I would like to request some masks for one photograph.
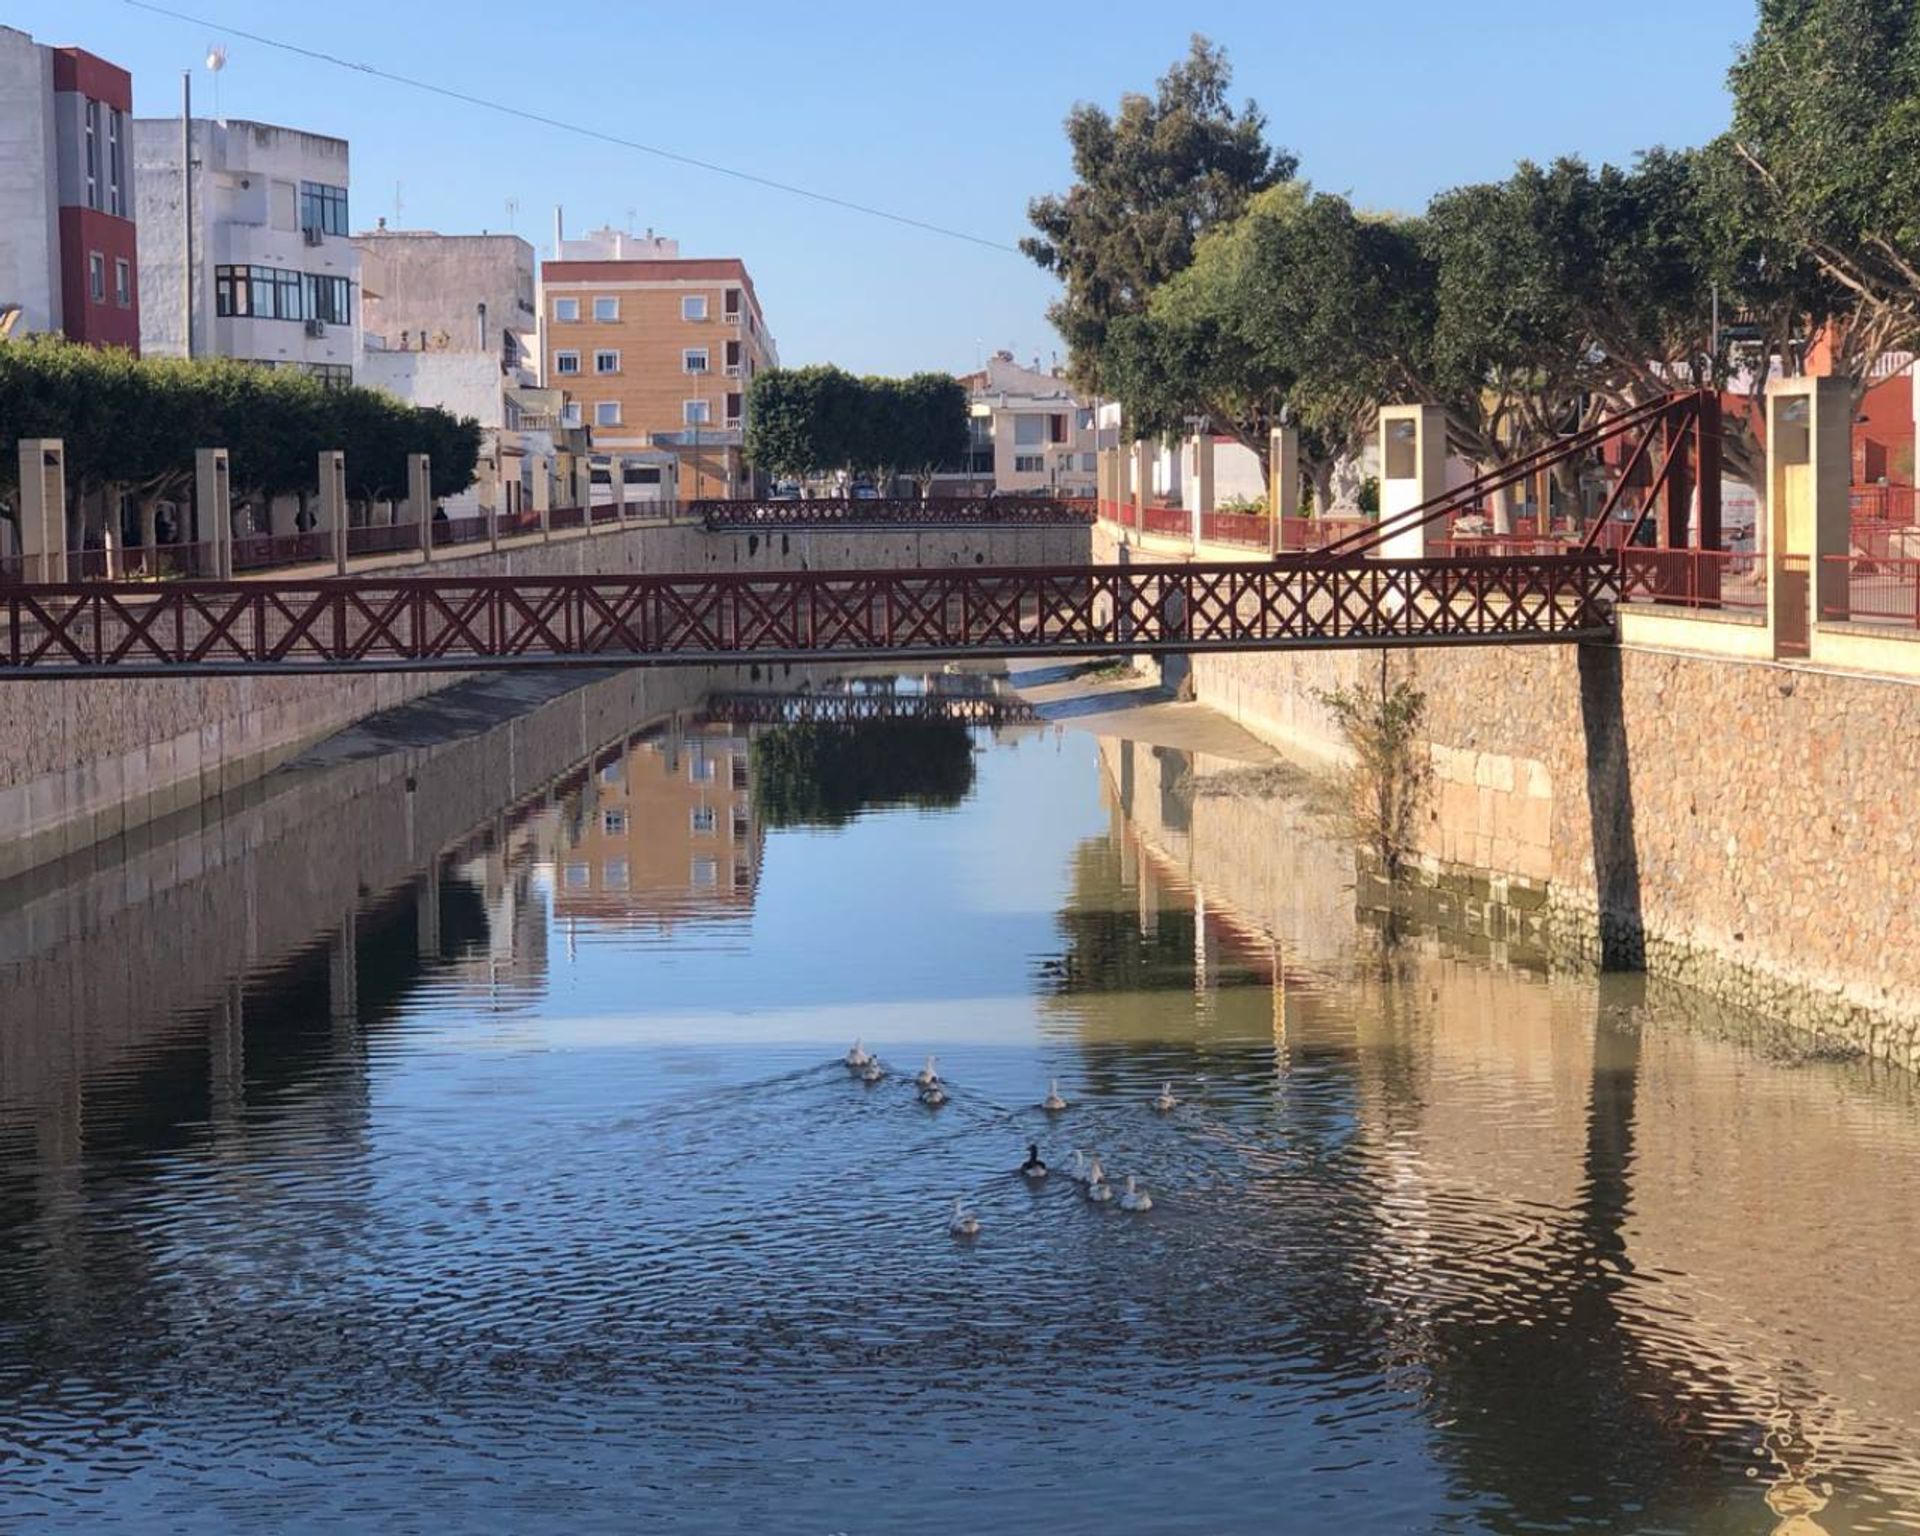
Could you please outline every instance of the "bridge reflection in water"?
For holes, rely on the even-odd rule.
[[[345,748],[289,770],[220,818],[0,900],[8,1021],[0,1043],[0,1513],[233,1528],[301,1517],[460,1523],[507,1454],[576,1526],[650,1485],[665,1521],[712,1507],[833,1529],[852,1487],[883,1524],[948,1530],[1088,1513],[1256,1529],[1311,1497],[1353,1528],[1592,1529],[1899,1529],[1920,1507],[1920,1308],[1898,1259],[1918,1249],[1920,1136],[1910,1085],[1852,1066],[1776,1066],[1668,998],[1462,954],[1440,934],[1381,950],[1354,921],[1350,866],[1296,808],[1234,792],[1224,766],[1161,747],[925,718],[924,692],[991,693],[966,677],[900,686],[913,767],[844,747],[870,725],[790,716],[796,700],[876,692],[826,680],[619,674],[440,748]],[[920,1218],[975,1164],[997,1174],[1034,1083],[1058,1071],[1078,1103],[1048,1143],[1083,1138],[1148,1175],[1164,1202],[1153,1224],[1120,1226],[986,1182],[990,1240],[959,1259]],[[937,1121],[845,1082],[815,1034],[882,1018],[903,1059],[924,1026],[964,1095]],[[1209,1477],[1078,1485],[1058,1471],[1137,1444],[1212,1464]],[[925,1486],[957,1437],[978,1448],[964,1524],[944,1523]],[[767,777],[755,748],[776,739],[781,774],[831,759],[857,786],[831,796]],[[777,687],[779,724],[715,720],[715,695]],[[997,1335],[956,1302],[955,1262],[996,1305]],[[1141,1106],[1170,1077],[1187,1105],[1163,1122]],[[853,926],[810,962],[790,938]],[[925,1360],[954,1361],[960,1385],[929,1388]],[[874,973],[918,979],[917,993],[868,987]],[[716,1041],[746,1012],[738,1055]],[[763,1456],[770,1419],[791,1455]]]

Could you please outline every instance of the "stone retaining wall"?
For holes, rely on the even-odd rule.
[[[1645,969],[1819,1033],[1837,1036],[1908,1068],[1920,1067],[1920,868],[1914,854],[1920,802],[1920,686],[1906,680],[1624,646],[1439,648],[1391,654],[1387,665],[1425,691],[1434,783],[1421,833],[1422,864],[1434,876],[1469,871],[1488,878],[1490,900],[1546,905],[1554,949],[1571,957]],[[1339,761],[1345,749],[1321,693],[1379,678],[1380,652],[1201,655],[1192,661],[1193,694],[1280,748],[1323,765]],[[1096,558],[1111,558],[1111,532],[1096,534]]]
[[[0,880],[255,779],[307,745],[373,713],[450,685],[459,674],[420,673],[349,677],[146,679],[0,683]],[[1084,527],[918,529],[895,534],[836,530],[709,534],[696,525],[648,525],[517,543],[507,549],[435,559],[433,570],[460,575],[556,575],[662,571],[777,571],[1085,563],[1090,535]],[[397,562],[380,560],[367,566],[389,572]]]

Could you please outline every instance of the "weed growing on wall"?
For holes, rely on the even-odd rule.
[[[1420,731],[1426,704],[1425,696],[1407,677],[1393,678],[1387,653],[1382,651],[1374,680],[1332,690],[1318,690],[1318,698],[1333,714],[1354,759],[1346,774],[1343,818],[1352,836],[1372,850],[1388,879],[1397,878],[1413,844],[1415,823],[1430,785],[1430,762]]]

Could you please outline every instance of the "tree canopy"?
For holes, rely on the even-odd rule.
[[[1252,196],[1294,174],[1295,157],[1266,143],[1264,116],[1251,100],[1236,110],[1227,98],[1233,76],[1224,51],[1196,33],[1188,56],[1160,78],[1154,96],[1126,94],[1116,115],[1089,103],[1076,104],[1065,123],[1076,181],[1067,193],[1034,199],[1028,217],[1039,234],[1022,239],[1021,249],[1040,266],[1059,275],[1065,290],[1048,315],[1068,345],[1070,373],[1082,387],[1101,388],[1107,329],[1116,317],[1145,311],[1154,290],[1190,264],[1200,235],[1239,216]]]
[[[773,369],[757,374],[749,388],[746,457],[758,468],[777,477],[799,479],[828,473],[865,471],[883,483],[899,473],[925,480],[937,469],[958,460],[966,449],[968,400],[964,386],[950,374],[922,373],[899,379],[877,377],[857,378],[830,364],[795,369]]]
[[[406,455],[430,453],[434,496],[454,495],[472,483],[482,437],[477,423],[436,408],[410,407],[377,390],[327,387],[305,374],[220,359],[136,358],[124,350],[91,348],[44,336],[0,345],[0,486],[11,486],[17,472],[17,443],[21,438],[58,437],[66,443],[69,487],[77,496],[94,487],[118,487],[146,499],[179,497],[191,485],[196,448],[227,447],[235,495],[246,497],[297,493],[314,487],[317,453],[330,448],[344,449],[353,494],[379,500],[404,495]]]

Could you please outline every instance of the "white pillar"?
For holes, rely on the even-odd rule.
[[[610,457],[610,486],[612,499],[616,509],[617,520],[623,524],[627,519],[627,507],[625,494],[624,463],[620,455],[616,454]]]
[[[419,546],[423,559],[430,561],[433,557],[433,530],[430,456],[426,454],[408,454],[407,459],[407,517],[416,524]]]
[[[213,554],[213,576],[221,581],[233,578],[233,550],[229,455],[225,448],[201,448],[195,453],[195,512],[196,532],[201,542],[212,545]]]
[[[544,539],[551,537],[551,465],[543,458],[537,458],[533,460],[532,487],[534,510],[538,515],[540,536]]]
[[[1300,492],[1298,433],[1292,426],[1276,426],[1270,429],[1269,454],[1269,553],[1277,556],[1284,548],[1283,527],[1285,518],[1296,515]]]
[[[318,517],[319,527],[328,532],[336,574],[344,576],[348,569],[347,508],[344,461],[344,450],[322,450],[317,457],[319,504]]]
[[[67,580],[66,480],[63,439],[22,439],[18,443],[18,463],[20,492],[19,531],[23,578],[30,582],[58,583]]]
[[[1193,436],[1194,474],[1193,508],[1190,538],[1196,545],[1202,540],[1205,518],[1214,511],[1215,489],[1215,445],[1211,429],[1203,429]]]
[[[1812,630],[1822,618],[1842,621],[1849,613],[1851,588],[1851,516],[1850,505],[1852,413],[1850,385],[1845,379],[1803,377],[1774,380],[1767,387],[1767,537],[1766,542],[1768,618],[1775,655],[1806,654]]]
[[[1136,531],[1143,530],[1145,502],[1152,476],[1150,444],[1144,440],[1135,439],[1132,449],[1131,496],[1133,511],[1133,525]]]
[[[1445,412],[1437,407],[1418,405],[1383,406],[1379,413],[1380,481],[1380,515],[1383,523],[1444,493],[1447,444]],[[1381,558],[1424,559],[1448,536],[1448,529],[1434,521],[1390,534],[1376,552]]]

